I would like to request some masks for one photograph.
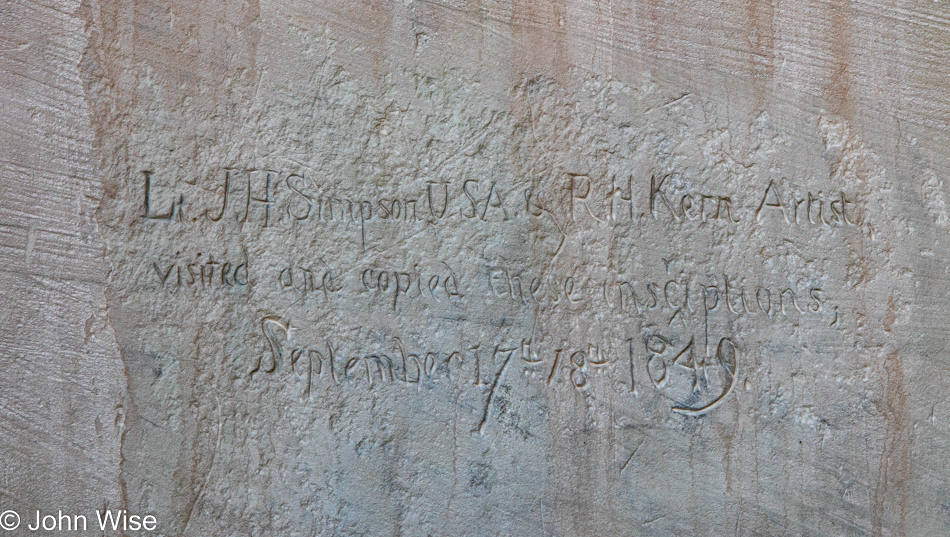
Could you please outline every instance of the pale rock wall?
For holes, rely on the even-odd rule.
[[[89,512],[107,505],[157,517],[161,535],[941,535],[950,530],[950,402],[947,397],[947,230],[948,8],[946,2],[301,2],[12,2],[1,9],[0,88],[4,95],[0,235],[7,328],[0,333],[5,375],[0,382],[0,509]]]

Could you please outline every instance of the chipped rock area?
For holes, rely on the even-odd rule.
[[[942,535],[950,532],[950,410],[947,343],[948,153],[950,12],[944,2],[483,1],[407,0],[400,2],[154,2],[13,0],[1,8],[0,242],[3,328],[0,332],[0,511],[86,514],[109,508],[157,517],[156,535]]]

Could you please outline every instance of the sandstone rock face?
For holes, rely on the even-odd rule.
[[[5,326],[1,331],[0,510],[17,512],[25,535],[37,512],[83,514],[98,533],[97,511],[122,510],[158,521],[147,535],[940,535],[950,533],[950,363],[946,317],[950,219],[947,208],[950,12],[944,2],[850,3],[611,1],[194,2],[16,1],[0,8],[0,94],[4,96],[0,228]]]

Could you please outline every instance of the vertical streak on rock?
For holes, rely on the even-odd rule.
[[[513,41],[510,80],[514,86],[524,77],[533,78],[542,69],[547,70],[559,84],[566,86],[570,79],[569,71],[572,64],[569,43],[566,37],[566,28],[570,26],[568,7],[564,0],[557,0],[549,6],[545,3],[543,9],[532,0],[514,0],[511,7],[510,30]],[[538,23],[549,18],[555,18],[558,25],[545,27]],[[552,9],[550,13],[541,10]]]
[[[830,54],[832,62],[831,66],[832,70],[827,90],[829,102],[827,103],[833,113],[843,117],[850,122],[854,119],[854,107],[852,90],[851,57],[851,45],[853,30],[853,13],[848,2],[830,2],[831,32]]]
[[[751,32],[749,39],[751,48],[750,53],[750,69],[752,76],[752,87],[755,99],[754,105],[756,110],[762,109],[765,104],[765,99],[769,92],[774,73],[775,50],[774,9],[773,0],[748,0],[747,6]]]
[[[899,351],[895,350],[887,355],[884,362],[885,405],[884,409],[885,427],[885,439],[879,467],[879,473],[872,515],[872,533],[875,537],[887,534],[905,535],[907,498],[911,467],[910,454],[910,431],[908,427],[909,414],[907,406],[907,396],[904,381],[904,364]],[[885,534],[885,528],[890,529]]]

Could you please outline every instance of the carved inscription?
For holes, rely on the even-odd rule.
[[[578,390],[591,390],[593,384],[615,374],[635,397],[647,386],[673,401],[672,411],[687,415],[701,415],[717,407],[733,389],[740,362],[739,346],[731,336],[697,342],[695,336],[677,332],[651,333],[642,338],[592,343],[579,347],[551,347],[522,338],[492,345],[468,344],[455,348],[407,349],[400,338],[394,337],[388,345],[379,345],[372,349],[348,348],[330,339],[303,346],[291,342],[291,322],[268,316],[260,321],[260,334],[265,347],[252,361],[247,373],[251,378],[295,383],[304,399],[310,399],[315,387],[322,383],[332,386],[355,384],[369,388],[389,384],[409,386],[445,380],[460,388],[488,389],[486,409],[504,371],[510,367],[533,373],[537,383],[547,387],[565,385]],[[481,431],[485,422],[484,416],[477,427]]]
[[[286,228],[297,226],[351,226],[364,249],[374,242],[371,227],[379,225],[433,225],[485,223],[503,224],[523,219],[551,217],[562,225],[642,225],[646,222],[734,226],[751,225],[774,217],[789,225],[811,225],[829,229],[859,224],[852,196],[843,192],[784,192],[778,181],[769,181],[743,200],[732,194],[699,191],[685,187],[674,188],[675,176],[654,174],[643,178],[598,177],[569,173],[543,180],[543,185],[514,192],[501,188],[496,181],[473,179],[450,181],[422,179],[414,181],[420,186],[409,195],[380,192],[341,191],[335,182],[303,173],[250,169],[227,169],[220,172],[223,177],[213,193],[167,177],[161,197],[156,193],[157,173],[142,171],[143,218],[152,222],[207,223]]]
[[[734,393],[747,349],[735,324],[837,327],[841,321],[839,295],[807,263],[761,276],[707,263],[682,265],[658,255],[595,266],[559,258],[571,247],[576,257],[590,236],[635,236],[649,229],[688,233],[711,230],[732,236],[742,230],[785,241],[774,233],[841,234],[862,224],[854,195],[843,189],[803,190],[787,179],[760,181],[742,191],[695,187],[683,174],[560,173],[515,186],[488,178],[445,179],[422,177],[402,181],[400,189],[358,188],[311,173],[234,167],[204,181],[179,180],[169,173],[141,171],[142,221],[153,234],[187,234],[191,228],[238,238],[240,249],[181,249],[146,260],[144,287],[157,292],[206,291],[195,298],[211,298],[239,288],[262,298],[265,311],[282,313],[263,316],[248,348],[256,348],[242,374],[256,385],[294,385],[306,401],[332,387],[431,386],[447,383],[458,391],[479,390],[485,401],[475,430],[483,433],[496,395],[510,391],[511,375],[522,374],[542,390],[569,388],[590,397],[608,385],[639,398],[648,391],[668,402],[671,413],[698,417],[717,408]],[[439,337],[415,347],[404,342],[420,339],[388,335],[388,341],[360,341],[337,331],[306,327],[317,304],[320,314],[346,319],[355,312],[386,316],[387,322],[424,325],[435,320],[479,327],[475,336],[465,336],[448,348]],[[472,263],[440,257],[438,251],[422,252],[421,263],[402,259],[383,238],[396,234],[450,236],[472,254]],[[575,316],[591,323],[590,333],[604,336],[539,337],[534,331],[518,333],[518,319]],[[511,230],[521,242],[539,250],[543,263],[521,263],[475,251],[490,251],[491,236]],[[290,253],[273,238],[283,236],[305,246]],[[349,254],[319,246],[340,240],[352,249]],[[290,324],[296,312],[309,320]],[[477,231],[478,241],[464,239]]]
[[[177,252],[173,258],[156,260],[151,263],[156,282],[160,288],[171,290],[184,287],[189,288],[214,288],[243,287],[249,284],[249,266],[247,253],[245,250],[242,256],[236,259],[230,258],[226,255],[218,255],[217,260],[213,253],[204,254],[199,252],[191,258],[182,257],[181,252]]]

